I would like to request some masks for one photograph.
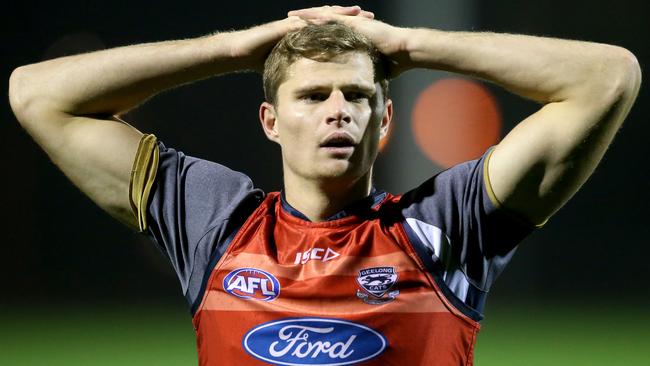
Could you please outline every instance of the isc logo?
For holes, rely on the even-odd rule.
[[[320,260],[326,262],[335,258],[341,255],[328,247],[327,249],[315,247],[308,250],[304,252],[297,252],[295,259],[294,264],[304,264],[311,260]]]
[[[278,280],[270,273],[254,268],[241,268],[232,271],[224,278],[223,283],[224,290],[233,295],[245,299],[251,299],[265,301],[271,301],[278,297],[280,292],[280,285]]]

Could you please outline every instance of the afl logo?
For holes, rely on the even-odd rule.
[[[254,268],[241,268],[232,271],[223,279],[223,287],[225,291],[237,297],[244,299],[249,299],[265,301],[271,301],[278,297],[280,292],[280,285],[278,280],[270,273]]]

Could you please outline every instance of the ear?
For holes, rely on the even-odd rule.
[[[386,137],[389,131],[390,124],[392,120],[393,112],[393,104],[391,99],[386,99],[384,107],[384,111],[380,127],[380,140]]]
[[[259,113],[259,118],[263,129],[265,134],[269,140],[273,141],[279,144],[279,134],[275,107],[271,104],[267,102],[263,102],[260,106]]]

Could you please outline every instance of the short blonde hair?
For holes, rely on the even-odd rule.
[[[317,61],[328,61],[342,54],[349,52],[361,52],[367,54],[372,61],[375,82],[380,82],[384,99],[388,99],[388,75],[385,57],[381,54],[368,38],[345,25],[334,22],[319,25],[310,24],[296,31],[286,34],[275,46],[265,61],[263,76],[263,85],[266,101],[275,105],[277,101],[277,92],[280,84],[286,80],[287,70],[291,64],[300,58],[307,58]]]

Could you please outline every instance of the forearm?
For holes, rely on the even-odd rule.
[[[21,67],[13,72],[10,85],[10,95],[14,109],[47,108],[72,115],[106,114],[112,115],[127,111],[157,93],[173,87],[223,73],[239,70],[257,68],[258,56],[249,43],[271,44],[286,32],[282,27],[287,25],[279,21],[245,31],[222,33],[193,39],[134,45],[61,58]]]
[[[594,97],[594,93],[608,94],[620,92],[628,82],[630,66],[637,65],[632,54],[622,48],[603,44],[522,35],[470,32],[449,32],[425,29],[408,29],[405,44],[409,67],[420,67],[444,70],[474,76],[496,83],[519,95],[543,103],[562,101],[569,99]]]

